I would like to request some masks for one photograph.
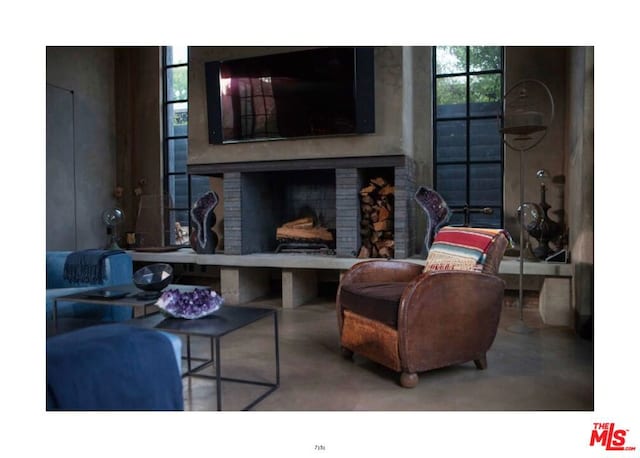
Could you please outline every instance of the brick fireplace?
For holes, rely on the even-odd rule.
[[[380,176],[395,186],[395,202],[393,220],[395,247],[394,258],[406,258],[415,253],[415,219],[413,197],[416,188],[415,165],[411,159],[403,155],[355,157],[324,159],[311,159],[189,165],[189,174],[223,177],[224,235],[225,244],[224,254],[237,255],[275,252],[278,244],[275,237],[277,226],[299,217],[311,209],[320,223],[334,234],[335,244],[333,248],[337,257],[356,257],[361,244],[360,233],[360,207],[359,190],[373,178]]]

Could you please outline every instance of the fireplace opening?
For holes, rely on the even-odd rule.
[[[320,251],[330,255],[335,247],[336,217],[336,182],[334,170],[298,170],[292,171],[257,172],[244,173],[242,179],[242,196],[243,244],[245,253],[288,252],[295,250],[302,252],[313,251],[313,245],[323,245],[316,248]],[[319,235],[316,237],[303,237],[306,233]],[[292,235],[287,239],[279,236],[284,233]],[[283,241],[289,244],[284,247],[280,246]],[[305,242],[309,242],[309,246],[299,246]],[[283,230],[287,224],[294,226]]]

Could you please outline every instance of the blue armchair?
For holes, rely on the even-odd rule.
[[[109,256],[104,259],[104,275],[102,281],[91,283],[86,282],[80,283],[71,283],[64,278],[64,270],[65,262],[71,251],[48,251],[46,255],[46,317],[48,328],[53,318],[53,302],[54,298],[101,287],[122,284],[131,284],[133,274],[133,265],[131,256],[123,252]],[[125,320],[132,318],[132,311],[130,307],[85,304],[58,301],[58,316],[61,324],[65,322],[72,328],[80,327],[91,324],[114,322]],[[63,325],[63,329],[70,327]]]

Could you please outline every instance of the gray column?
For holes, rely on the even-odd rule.
[[[242,250],[241,213],[241,174],[237,172],[224,173],[223,185],[224,197],[224,228],[225,254],[241,254]]]
[[[356,168],[348,168],[346,169],[336,169],[336,252],[337,256],[350,257],[356,256],[360,245],[359,222],[360,216],[358,172]]]

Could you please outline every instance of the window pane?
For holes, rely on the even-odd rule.
[[[436,157],[438,162],[461,161],[466,161],[466,121],[437,121],[437,148]]]
[[[188,66],[180,66],[182,67],[170,68],[167,69],[167,80],[166,84],[167,92],[167,101],[180,100],[184,100],[188,98]]]
[[[478,206],[501,206],[502,188],[501,164],[470,164],[470,205],[475,207]]]
[[[471,46],[469,50],[470,56],[469,55],[470,63],[470,71],[478,71],[497,70],[502,68],[502,57],[501,47],[475,47]]]
[[[440,74],[461,73],[466,71],[466,46],[438,46],[436,49],[436,74]]]
[[[436,84],[437,106],[437,117],[445,118],[450,117],[457,117],[466,116],[466,77],[461,76],[459,77],[449,77],[437,79]]]
[[[166,48],[166,65],[186,64],[188,61],[188,46],[171,46]]]
[[[167,136],[171,137],[174,136],[184,136],[188,135],[188,103],[184,102],[180,103],[170,103],[166,105],[167,117],[167,124],[166,128]]]
[[[470,76],[470,115],[499,115],[501,108],[501,83],[500,85],[501,78],[499,74],[492,74],[488,75]]]
[[[453,226],[463,226],[464,224],[464,213],[460,213],[456,212],[454,213],[453,213],[449,221],[448,225]]]
[[[502,137],[499,131],[499,126],[497,118],[495,119],[488,119],[474,120],[470,121],[470,160],[475,161],[501,161]]]
[[[174,210],[168,212],[168,227],[165,233],[165,240],[167,240],[169,245],[189,245],[189,212],[185,210],[181,211],[172,211]]]
[[[465,205],[466,201],[466,165],[441,165],[437,167],[437,191],[441,194],[444,199],[450,206],[461,205]]]
[[[196,200],[206,193],[211,190],[211,187],[209,178],[205,176],[201,176],[191,175],[191,195],[192,197],[191,208],[196,201]]]
[[[168,180],[169,184],[168,192],[172,203],[174,208],[181,208],[185,209],[189,208],[187,194],[188,194],[187,183],[187,174],[182,174],[178,175],[170,175]]]
[[[167,164],[169,173],[186,173],[187,157],[187,139],[169,139],[167,142]]]

